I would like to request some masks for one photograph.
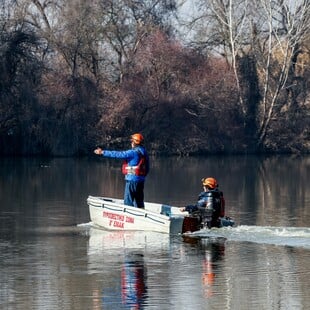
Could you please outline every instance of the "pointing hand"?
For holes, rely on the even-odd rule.
[[[104,151],[100,148],[98,148],[94,150],[94,153],[98,155],[102,155]]]

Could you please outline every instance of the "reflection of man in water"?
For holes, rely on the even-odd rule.
[[[210,243],[207,247],[205,252],[205,256],[203,261],[202,270],[202,285],[203,283],[205,297],[208,298],[212,296],[213,292],[212,287],[213,287],[216,275],[215,271],[216,267],[216,266],[215,262],[222,258],[224,255],[225,248],[224,243]]]
[[[122,303],[132,307],[131,309],[140,309],[144,302],[146,297],[147,288],[145,282],[146,284],[146,269],[144,263],[143,254],[139,253],[132,253],[126,256],[122,269],[121,277],[122,281],[121,285],[122,289]]]
[[[219,238],[215,240],[194,238],[183,236],[183,241],[187,243],[194,244],[199,248],[199,254],[203,255],[202,264],[202,273],[201,277],[203,292],[205,297],[208,298],[213,295],[213,286],[216,279],[216,276],[218,273],[216,269],[218,268],[217,262],[223,258],[225,250],[225,239]]]

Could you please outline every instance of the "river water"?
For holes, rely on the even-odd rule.
[[[90,222],[86,200],[88,195],[98,195],[122,198],[124,182],[121,174],[119,161],[100,158],[72,159],[21,158],[0,160],[0,309],[84,309],[232,309],[310,309],[310,156],[283,156],[264,157],[250,156],[234,156],[187,158],[152,158],[152,169],[145,185],[145,197],[147,201],[183,206],[195,203],[200,190],[202,177],[213,176],[217,178],[226,200],[226,214],[237,222],[234,228],[213,229],[186,236],[171,236],[155,233],[131,232],[109,232],[93,228]]]

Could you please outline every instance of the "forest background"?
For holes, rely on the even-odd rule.
[[[151,154],[177,155],[190,155],[220,153],[310,153],[310,98],[309,94],[310,60],[310,0],[194,0],[190,1],[164,0],[1,0],[0,15],[0,155],[37,155],[70,156],[88,154],[97,146],[113,149],[128,148],[130,133],[141,132],[145,137],[146,145]]]

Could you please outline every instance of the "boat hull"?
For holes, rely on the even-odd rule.
[[[145,209],[141,209],[134,207],[124,205],[122,200],[104,197],[95,197],[89,196],[87,200],[89,207],[91,221],[96,226],[108,230],[132,230],[151,231],[172,234],[182,233],[183,221],[186,215],[179,211],[179,208],[155,203],[145,203]]]
[[[94,226],[107,230],[142,231],[150,231],[171,234],[179,234],[197,231],[203,228],[201,217],[192,215],[187,212],[183,212],[177,207],[156,203],[145,202],[145,209],[140,209],[135,207],[124,205],[123,200],[105,197],[99,197],[89,196],[87,202],[89,206],[90,218]],[[232,226],[234,225],[234,221],[227,217],[219,219],[220,221],[217,227]]]

